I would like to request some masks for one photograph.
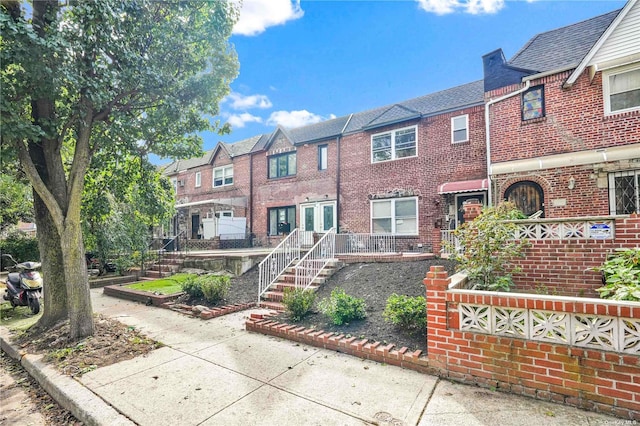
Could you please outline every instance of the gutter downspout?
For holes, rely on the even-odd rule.
[[[336,233],[340,233],[340,196],[341,180],[340,176],[341,170],[341,142],[342,136],[350,121],[353,116],[353,112],[347,120],[343,128],[340,133],[336,138],[337,160],[336,170],[337,174],[336,179]]]
[[[527,79],[525,82],[525,86],[515,91],[497,98],[488,100],[485,105],[485,135],[486,143],[487,165],[488,194],[487,206],[492,206],[492,191],[491,168],[491,158],[490,135],[490,106],[494,104],[524,92],[530,87],[531,80]]]
[[[250,235],[253,234],[254,213],[253,204],[253,161],[254,153],[250,152],[249,155],[250,160],[249,175],[249,212],[250,216],[249,227],[249,231]]]

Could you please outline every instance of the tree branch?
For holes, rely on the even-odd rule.
[[[39,174],[29,154],[26,145],[21,141],[17,141],[15,144],[17,148],[19,158],[27,176],[31,184],[42,200],[48,209],[58,231],[60,233],[62,232],[64,225],[64,214],[53,194],[49,190]]]

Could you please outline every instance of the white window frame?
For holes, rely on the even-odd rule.
[[[414,126],[416,125],[379,133],[371,135],[370,158],[372,164],[409,158],[414,158],[418,156],[418,126]],[[404,157],[396,157],[396,133],[408,130],[413,128],[415,135],[415,155]],[[388,134],[391,136],[391,158],[387,160],[382,160],[374,161],[374,155],[373,142],[375,137],[376,137]]]
[[[454,144],[461,143],[469,141],[469,117],[467,113],[462,115],[456,116],[451,118],[451,143]],[[455,131],[465,129],[465,139],[457,141],[455,139]],[[464,118],[464,128],[455,128],[455,121]]]
[[[201,172],[196,172],[195,175],[195,187],[197,188],[201,186]]]
[[[374,217],[373,212],[374,208],[372,207],[377,203],[384,203],[391,202],[391,235],[412,236],[419,236],[419,210],[418,197],[402,197],[400,198],[395,198],[375,200],[370,200],[370,227],[371,233],[374,233],[374,227],[373,223],[374,219],[380,219],[385,217]],[[403,201],[407,201],[409,200],[414,200],[415,204],[415,232],[409,233],[398,233],[396,227],[396,217],[395,213],[396,211],[395,206],[396,202]]]
[[[171,183],[175,192],[177,193],[178,187],[178,179],[176,178],[171,178]]]
[[[234,180],[233,171],[233,165],[228,165],[226,166],[218,167],[213,169],[212,184],[214,188],[233,185]],[[222,184],[216,186],[216,171],[219,171],[222,170]],[[231,182],[226,184],[227,178],[231,178]],[[230,169],[230,175],[229,171]]]
[[[638,63],[627,66],[613,69],[609,70],[603,71],[602,76],[604,105],[605,115],[613,115],[627,112],[632,111],[640,110],[640,105],[634,107],[613,111],[611,111],[610,97],[611,95],[610,90],[610,86],[609,81],[611,76],[628,72],[633,71],[640,70],[640,64],[636,64]]]
[[[214,216],[217,218],[226,217],[234,217],[233,214],[233,210],[223,210],[215,212]]]

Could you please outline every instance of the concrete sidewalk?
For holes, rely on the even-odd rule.
[[[95,370],[82,376],[78,381],[95,399],[96,408],[105,402],[124,416],[117,422],[125,424],[127,419],[141,425],[359,425],[367,424],[390,425],[587,425],[623,424],[624,420],[558,405],[448,382],[426,375],[268,336],[246,332],[243,324],[250,310],[206,321],[187,317],[168,310],[149,307],[108,297],[97,289],[92,291],[94,310],[134,327],[166,345],[148,355]],[[100,424],[100,417],[89,417],[86,424]],[[83,409],[90,412],[92,403],[83,400]]]

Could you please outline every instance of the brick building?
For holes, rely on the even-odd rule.
[[[630,0],[623,9],[568,26],[536,35],[508,62],[504,60],[501,49],[484,56],[485,84],[488,118],[488,149],[490,153],[490,173],[493,184],[491,189],[495,200],[509,199],[513,201],[528,215],[540,210],[545,217],[594,216],[624,214],[640,211],[639,199],[640,151],[640,4]]]
[[[198,224],[212,216],[246,217],[246,232],[264,244],[276,243],[282,234],[295,228],[321,233],[335,227],[340,232],[396,234],[400,251],[440,244],[440,231],[455,228],[463,221],[462,204],[473,198],[484,204],[505,199],[513,200],[528,215],[556,217],[612,215],[640,212],[640,3],[630,0],[624,8],[576,24],[536,35],[508,62],[500,49],[483,56],[484,79],[405,101],[294,129],[277,128],[274,132],[231,144],[221,143],[201,158],[172,163],[164,172],[175,181],[179,212],[171,232],[185,231],[192,238],[198,238]]]

